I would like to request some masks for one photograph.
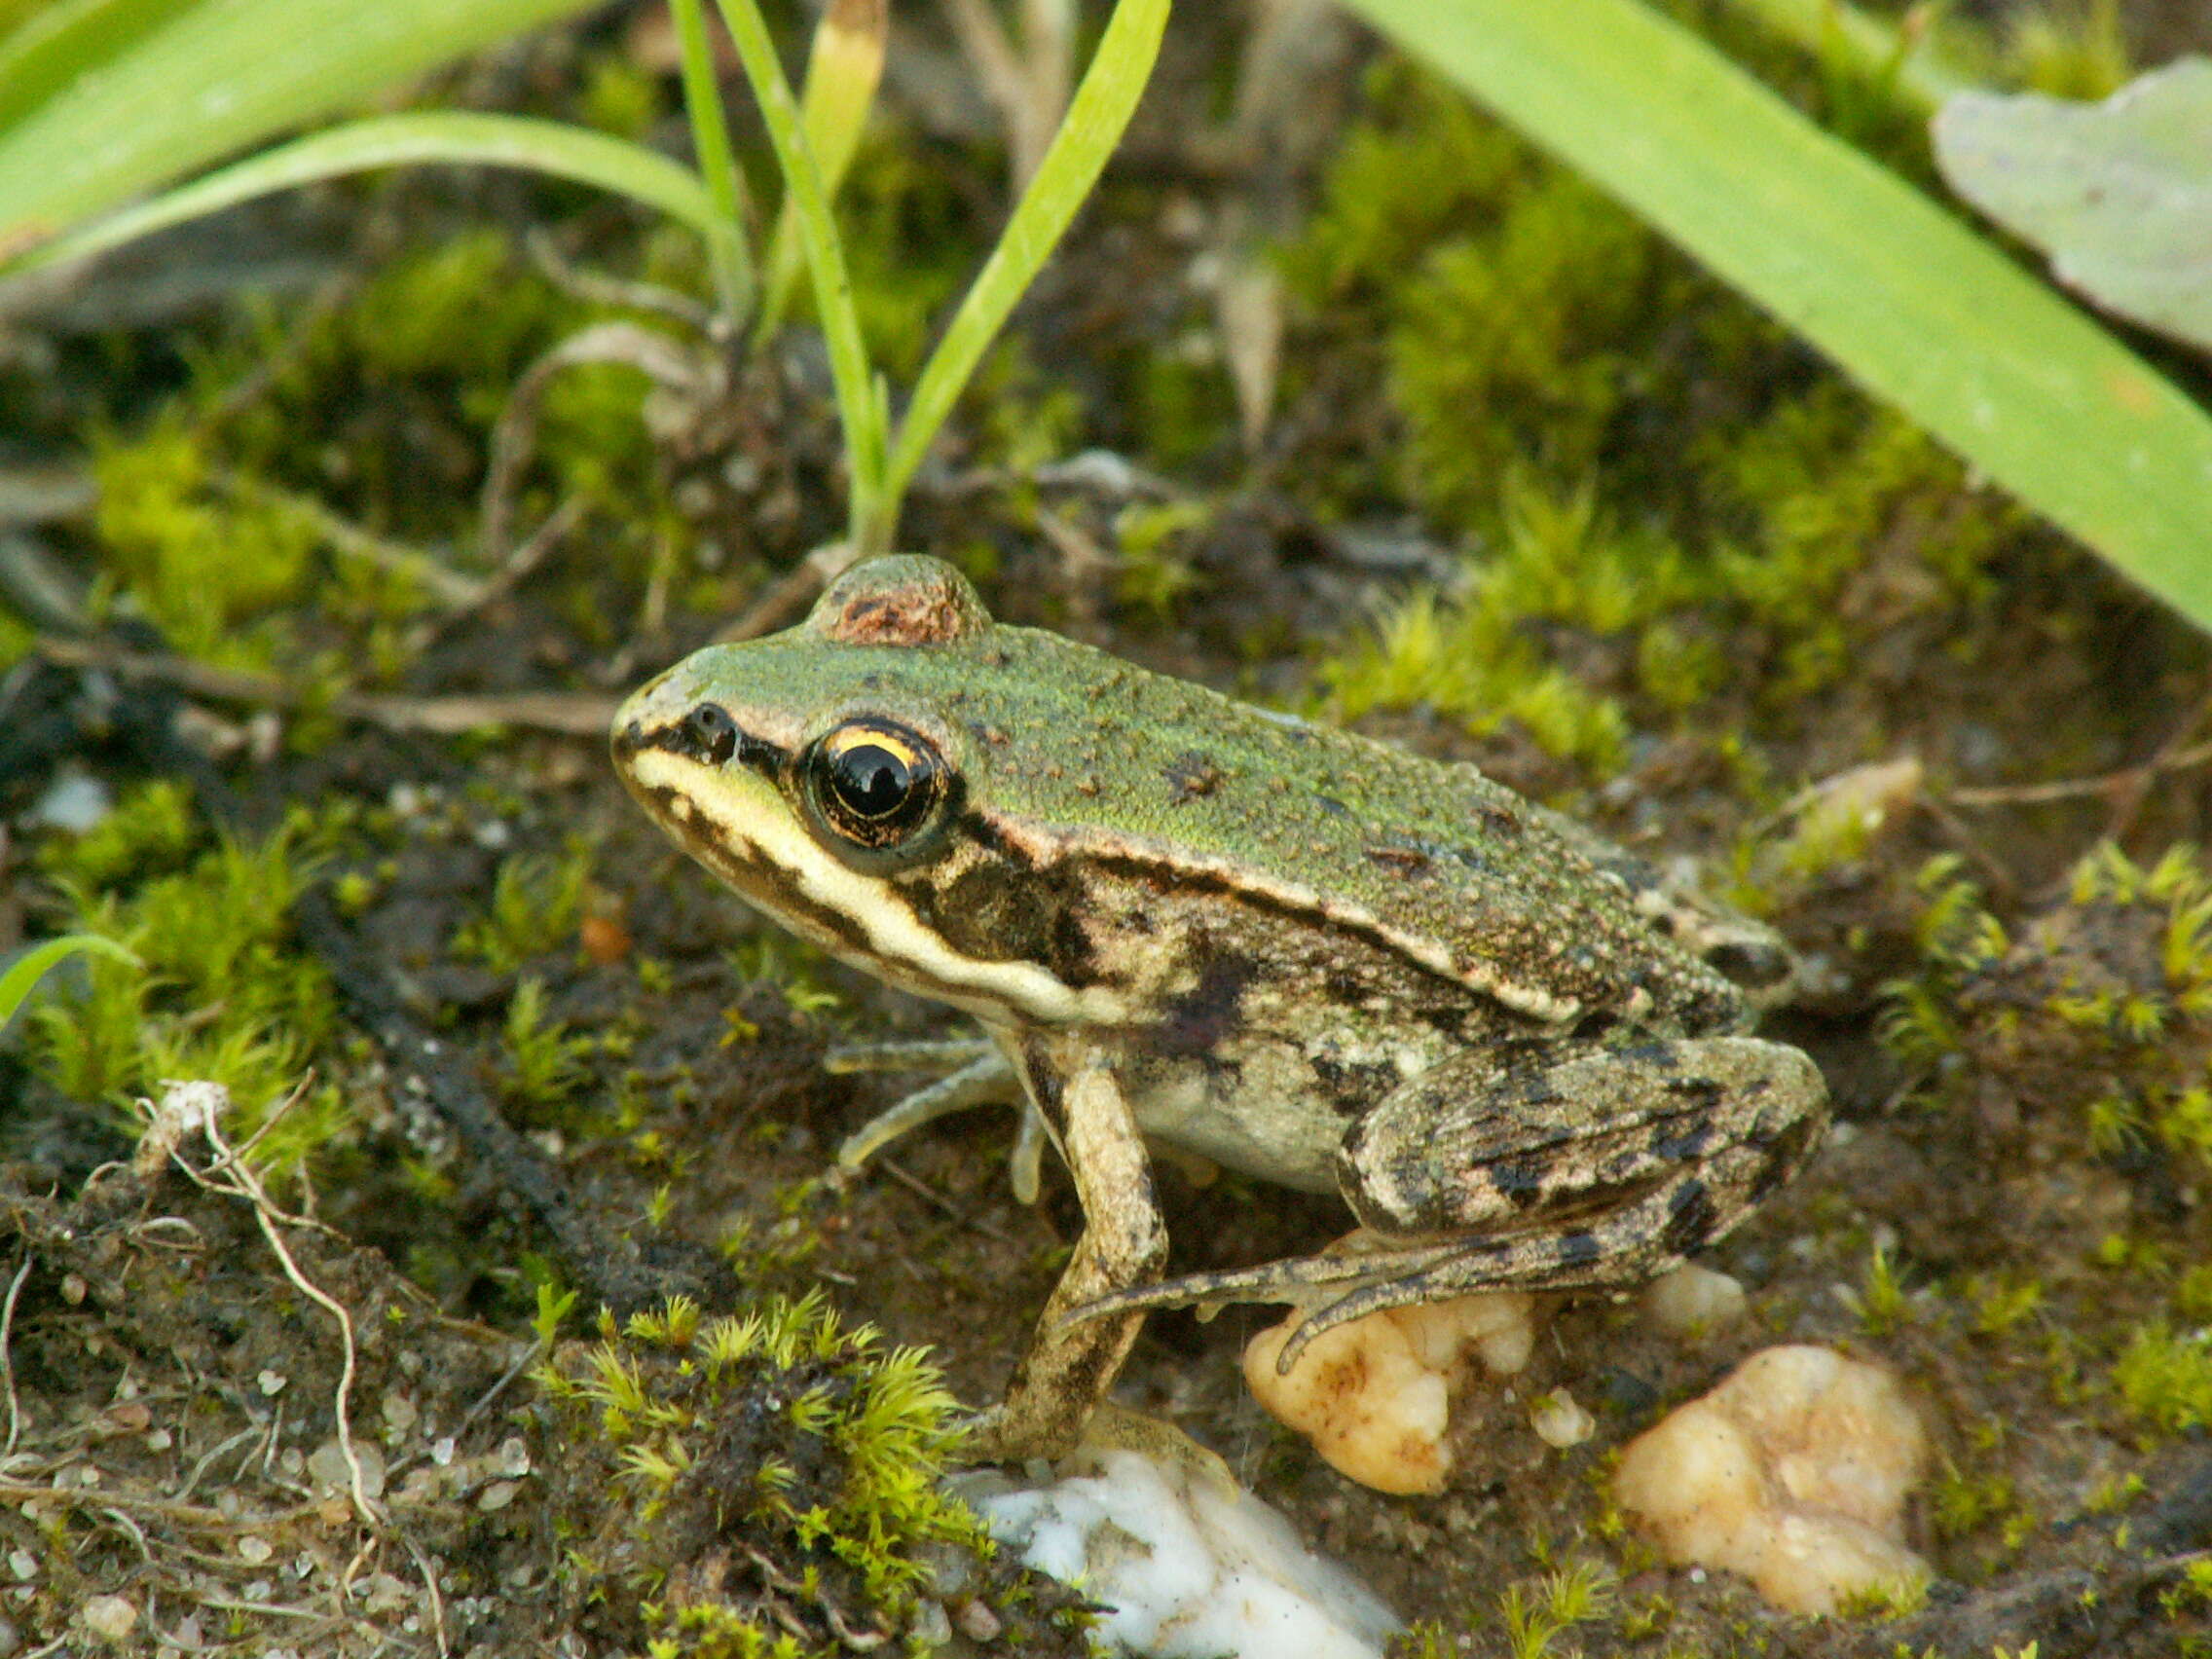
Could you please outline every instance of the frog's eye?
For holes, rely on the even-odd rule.
[[[800,770],[806,800],[820,827],[854,849],[879,854],[909,847],[938,822],[951,775],[936,746],[917,732],[887,720],[863,717],[846,721],[816,741],[801,757]]]

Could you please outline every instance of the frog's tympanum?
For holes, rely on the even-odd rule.
[[[1630,856],[1478,773],[1239,703],[1043,632],[994,624],[962,575],[937,561],[901,556],[856,566],[796,628],[754,643],[705,648],[639,690],[618,715],[612,752],[630,791],[681,845],[760,910],[852,965],[975,1015],[994,1049],[893,1117],[902,1126],[1002,1088],[1040,1123],[1071,1169],[1086,1228],[1003,1403],[983,1419],[983,1445],[1001,1455],[1053,1454],[1070,1447],[1107,1391],[1148,1307],[1282,1301],[1309,1309],[1280,1367],[1321,1331],[1378,1309],[1486,1290],[1616,1285],[1649,1275],[1726,1232],[1803,1161],[1819,1137],[1826,1097],[1817,1067],[1797,1049],[1750,1037],[1750,988],[1787,976],[1788,959],[1770,933],[1677,898]],[[1148,1141],[1294,1189],[1338,1193],[1381,1247],[1160,1281],[1168,1244],[1149,1175]]]

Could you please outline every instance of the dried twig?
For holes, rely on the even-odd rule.
[[[156,1111],[165,1115],[182,1109],[198,1117],[200,1130],[218,1157],[206,1171],[194,1167],[179,1152],[171,1155],[190,1179],[204,1190],[245,1199],[288,1281],[329,1314],[339,1326],[342,1346],[342,1371],[334,1401],[337,1439],[350,1475],[350,1495],[356,1514],[371,1528],[381,1528],[383,1517],[366,1493],[363,1467],[353,1442],[350,1419],[351,1392],[357,1372],[357,1351],[351,1318],[345,1307],[307,1277],[293,1257],[278,1229],[278,1223],[296,1227],[316,1225],[279,1210],[270,1198],[257,1173],[232,1149],[219,1124],[221,1106],[228,1104],[228,1092],[213,1085],[171,1085],[169,1097]],[[220,1097],[221,1105],[210,1100],[204,1111],[170,1104],[180,1090],[203,1088]],[[224,1179],[211,1178],[219,1170]]]
[[[3,1456],[12,1456],[19,1441],[21,1425],[21,1411],[16,1387],[12,1356],[12,1339],[13,1323],[19,1293],[31,1270],[33,1258],[28,1252],[10,1283],[4,1306],[0,1308],[0,1382],[4,1382],[8,1416],[8,1431]]]
[[[397,730],[455,735],[488,726],[513,726],[576,736],[603,737],[617,706],[615,699],[594,695],[546,693],[423,698],[341,691],[324,705],[332,713]],[[321,695],[276,678],[223,670],[173,655],[129,650],[99,642],[45,636],[35,647],[40,656],[62,667],[98,668],[124,677],[150,680],[210,701],[286,709],[322,701]]]

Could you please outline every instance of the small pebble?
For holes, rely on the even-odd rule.
[[[1555,1449],[1564,1450],[1587,1441],[1595,1433],[1596,1422],[1591,1413],[1577,1403],[1566,1388],[1558,1388],[1531,1400],[1528,1409],[1530,1425],[1539,1438]]]
[[[1742,1283],[1731,1276],[1695,1264],[1685,1264],[1652,1281],[1641,1295],[1645,1316],[1658,1331],[1675,1338],[1696,1337],[1724,1327],[1745,1317],[1749,1303]]]
[[[977,1599],[971,1598],[960,1603],[953,1610],[954,1621],[962,1635],[978,1643],[986,1643],[996,1640],[1003,1632],[1003,1623],[987,1604]]]
[[[520,1483],[513,1481],[497,1481],[486,1487],[477,1499],[477,1506],[481,1512],[492,1513],[504,1508],[512,1502],[520,1490]]]
[[[81,1609],[80,1618],[88,1634],[102,1641],[121,1644],[131,1637],[138,1619],[138,1610],[131,1601],[121,1595],[108,1594],[91,1597]]]

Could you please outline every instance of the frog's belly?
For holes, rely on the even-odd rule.
[[[1262,1053],[1247,1052],[1235,1067],[1203,1060],[1139,1056],[1120,1069],[1135,1120],[1146,1134],[1254,1176],[1292,1189],[1320,1193],[1338,1191],[1334,1160],[1351,1118],[1319,1083],[1313,1068],[1292,1050],[1272,1049]]]

